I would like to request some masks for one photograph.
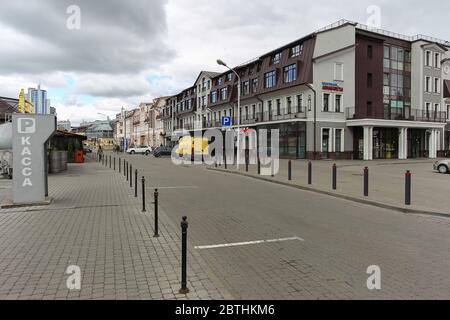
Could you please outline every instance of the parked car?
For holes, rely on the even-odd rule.
[[[143,154],[148,155],[153,151],[147,146],[137,146],[139,147],[135,147],[129,148],[126,152],[129,154]]]
[[[443,159],[445,160],[440,160],[434,163],[433,168],[433,169],[438,171],[440,173],[444,174],[450,172],[450,159]]]
[[[172,148],[170,147],[164,146],[156,148],[153,152],[153,155],[158,158],[162,156],[171,156],[172,152]]]

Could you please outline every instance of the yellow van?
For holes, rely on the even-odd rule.
[[[208,154],[208,139],[203,137],[196,137],[185,136],[181,137],[178,143],[178,147],[177,152],[180,156],[183,155],[204,155]]]

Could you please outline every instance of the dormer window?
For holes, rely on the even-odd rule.
[[[303,45],[299,45],[301,44],[297,45],[291,48],[291,55],[290,53],[291,58],[296,57],[301,55],[303,47]]]
[[[281,58],[281,53],[277,53],[273,55],[271,59],[271,64],[278,64],[280,62]]]

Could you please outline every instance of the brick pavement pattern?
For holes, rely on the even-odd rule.
[[[153,213],[152,198],[148,191],[147,212],[141,213],[141,200],[134,198],[134,193],[121,175],[94,162],[79,165],[70,165],[67,174],[50,176],[49,194],[55,199],[51,206],[0,210],[0,299],[217,299],[232,298],[218,279],[212,273],[196,251],[189,250],[188,261],[188,287],[192,291],[186,295],[179,295],[181,250],[179,223],[173,223],[162,216],[160,220],[160,238],[153,238]],[[69,275],[65,273],[69,265],[78,265],[81,269],[81,290],[68,290],[66,283]],[[3,198],[8,196],[7,181],[2,181],[0,192]]]

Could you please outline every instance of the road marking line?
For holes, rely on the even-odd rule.
[[[214,245],[196,246],[194,248],[199,250],[206,249],[218,248],[229,247],[241,246],[258,244],[265,243],[273,243],[278,242],[293,241],[297,240],[299,241],[303,241],[305,240],[299,237],[291,237],[289,238],[283,238],[277,239],[263,240],[251,241],[235,243],[221,244]]]
[[[198,187],[196,186],[172,186],[164,187],[155,186],[151,187],[145,187],[151,189],[156,189],[154,188],[159,189],[198,189]]]

